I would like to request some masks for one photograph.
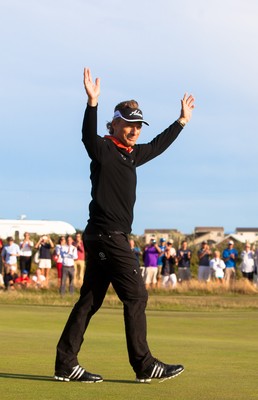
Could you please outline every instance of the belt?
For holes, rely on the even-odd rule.
[[[128,235],[124,232],[120,231],[109,231],[107,232],[102,232],[94,234],[85,234],[83,235],[85,239],[91,240],[95,240],[99,239],[103,236],[111,238],[112,235]]]
[[[110,234],[121,235],[121,234],[125,235],[127,233],[120,231],[109,231],[108,234]]]

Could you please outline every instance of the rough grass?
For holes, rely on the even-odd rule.
[[[229,287],[216,282],[203,283],[193,280],[188,283],[183,283],[173,290],[155,289],[149,291],[148,309],[151,310],[161,309],[166,310],[190,310],[203,309],[207,310],[222,309],[258,309],[258,292],[256,287],[247,280],[242,279],[235,282]],[[53,285],[50,289],[38,290],[33,289],[10,291],[0,291],[0,303],[5,304],[20,304],[41,305],[64,306],[73,306],[79,295],[78,288],[72,297],[67,293],[63,298],[59,294],[57,288]],[[122,304],[112,288],[110,288],[104,301],[103,307],[121,308]]]

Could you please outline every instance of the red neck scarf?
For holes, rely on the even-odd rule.
[[[129,153],[131,153],[133,151],[133,147],[129,146],[129,147],[124,145],[116,138],[110,135],[105,135],[104,137],[111,140],[117,147],[124,149]]]

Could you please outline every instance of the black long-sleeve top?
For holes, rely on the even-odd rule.
[[[87,106],[84,117],[82,131],[82,139],[89,156],[92,160],[90,164],[92,189],[91,193],[92,199],[89,206],[89,218],[86,232],[90,233],[116,231],[130,233],[133,219],[133,210],[136,198],[136,186],[137,182],[136,171],[137,167],[149,161],[164,152],[178,136],[182,129],[181,125],[176,121],[163,132],[157,136],[150,142],[146,144],[137,144],[133,147],[133,151],[129,153],[125,150],[116,146],[111,140],[101,137],[97,134],[97,107]]]

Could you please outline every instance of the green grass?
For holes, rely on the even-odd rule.
[[[0,304],[0,377],[1,399],[52,400],[63,399],[72,400],[87,399],[100,400],[104,399],[145,400],[173,399],[178,400],[234,400],[257,399],[257,358],[258,342],[257,338],[258,326],[257,310],[243,309],[181,311],[147,310],[148,324],[148,341],[154,355],[164,361],[184,364],[185,372],[177,378],[161,383],[154,381],[150,384],[135,384],[134,374],[128,362],[124,333],[122,308],[102,308],[92,320],[86,335],[80,354],[80,363],[91,371],[102,374],[105,381],[99,384],[65,383],[52,381],[55,352],[55,347],[62,329],[70,311],[71,306],[25,305]]]

